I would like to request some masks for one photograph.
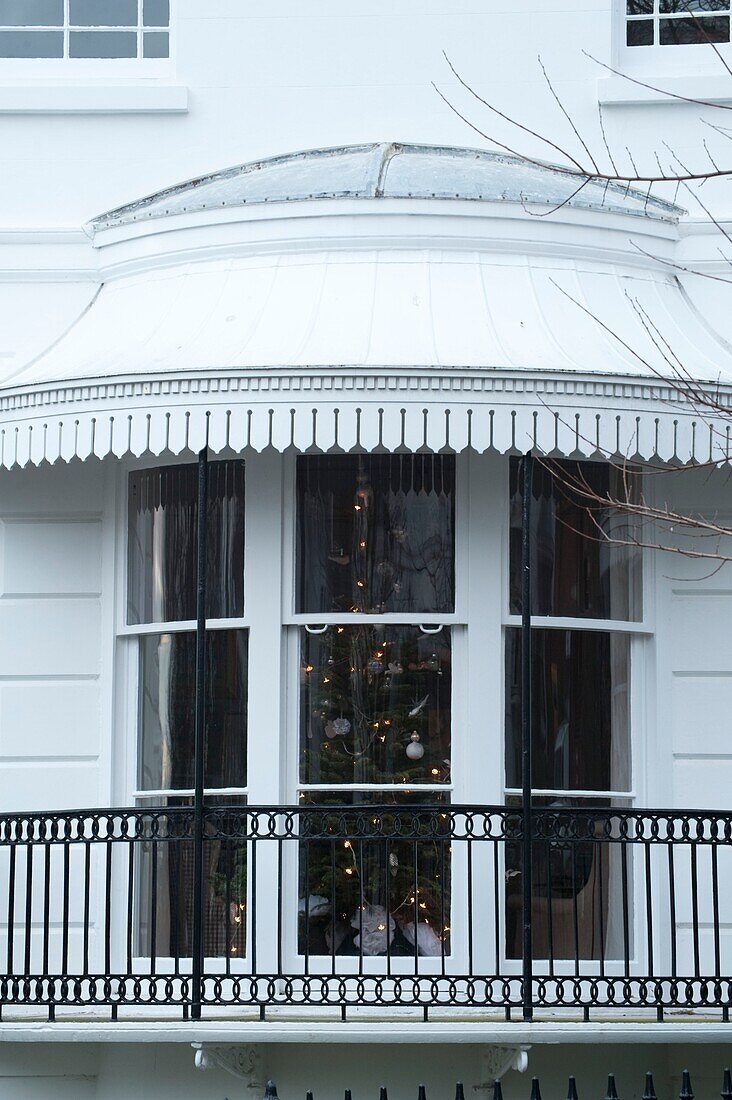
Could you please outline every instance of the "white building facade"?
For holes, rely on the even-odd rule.
[[[732,99],[729,1],[573,0],[560,7],[407,0],[348,14],[321,0],[310,11],[273,1],[266,10],[225,0],[0,0],[0,966],[0,1097],[215,1097],[256,1094],[271,1077],[286,1096],[360,1094],[487,1088],[498,1075],[508,1096],[528,1094],[525,1066],[554,1091],[575,1073],[582,1096],[614,1070],[627,1093],[653,1069],[659,1096],[671,1096],[688,1064],[700,1096],[721,1083],[732,993],[730,750],[729,411],[732,353],[726,279],[725,113]],[[722,168],[704,188],[585,182],[549,164],[566,147],[585,164],[576,126],[602,163],[639,176]],[[631,516],[638,500],[682,519],[654,525]],[[714,398],[690,401],[688,378]]]

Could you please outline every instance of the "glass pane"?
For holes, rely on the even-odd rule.
[[[156,838],[135,846],[138,888],[138,952],[144,957],[179,959],[192,956],[194,879],[193,823],[190,798],[155,799],[154,806],[168,809],[169,813],[156,821]],[[207,805],[217,810],[204,820],[204,877],[203,940],[205,957],[238,958],[246,956],[247,900],[246,840],[237,838],[242,815],[232,807],[245,805],[245,798],[211,800]],[[144,808],[147,804],[143,801],[137,804]]]
[[[300,806],[333,807],[301,815],[300,824],[299,951],[314,955],[385,956],[442,956],[450,953],[450,868],[452,844],[449,816],[438,811],[450,801],[447,795],[410,796],[395,792],[301,793]],[[336,807],[364,807],[364,813],[346,813]],[[400,817],[396,808],[402,806],[406,812]]]
[[[702,18],[689,18],[661,19],[659,30],[659,40],[661,45],[674,44],[699,44],[728,42],[730,38],[730,21],[729,16],[716,17],[708,17]]]
[[[620,509],[604,504],[604,500],[621,501],[627,497],[625,480],[633,476],[606,463],[552,462],[550,467],[535,461],[531,515],[531,536],[534,549],[532,576],[532,610],[534,614],[634,621],[642,617],[641,584],[641,552],[636,546],[624,544],[632,540],[631,520]],[[521,484],[520,459],[511,459],[510,568],[510,611],[516,615],[521,613]]]
[[[298,463],[297,604],[298,612],[450,612],[454,607],[454,524],[455,464],[453,456],[437,455],[303,457]]]
[[[128,624],[195,620],[197,560],[196,546],[197,504],[197,464],[156,468],[132,473],[129,480],[128,521]],[[244,599],[244,463],[239,461],[209,463],[207,533],[207,617],[236,617],[243,615]]]
[[[625,868],[620,844],[600,839],[605,835],[619,835],[611,807],[620,805],[603,800],[537,798],[534,803],[536,831],[545,838],[532,845],[532,954],[535,959],[564,960],[617,960],[632,956],[633,898],[632,850],[627,852]],[[522,861],[520,844],[510,840],[506,846],[506,951],[508,958],[522,958]],[[508,805],[519,805],[519,799],[508,799]]]
[[[0,31],[0,57],[11,58],[63,58],[63,32]]]
[[[318,635],[301,630],[300,744],[300,781],[311,784],[390,783],[448,783],[450,779],[451,695],[451,635],[446,628],[436,635],[424,635],[418,627],[366,625],[333,627]]]
[[[629,791],[631,779],[629,729],[629,640],[627,635],[590,631],[536,630],[532,631],[532,785],[535,789]],[[508,787],[517,788],[522,786],[521,765],[521,630],[512,628],[506,633],[506,782]]]
[[[652,20],[632,20],[627,23],[627,27],[626,42],[628,46],[645,46],[654,44],[654,25]]]
[[[140,678],[139,785],[141,790],[190,789],[194,783],[195,685],[196,637],[194,631],[177,634],[150,635],[140,638]],[[248,633],[239,631],[212,631],[207,634],[207,684],[205,785],[210,788],[246,786]]]
[[[69,57],[74,58],[133,58],[137,56],[137,37],[136,32],[71,32],[69,36]]]
[[[92,27],[113,26],[136,27],[138,20],[138,5],[137,0],[69,0],[69,21],[71,26],[88,26]]]
[[[660,0],[660,13],[699,13],[721,11],[728,11],[730,8],[730,0]]]
[[[626,0],[626,10],[628,15],[634,15],[653,14],[653,8],[654,0]]]
[[[63,26],[63,0],[0,0],[0,26]]]
[[[169,55],[169,36],[167,32],[145,32],[143,35],[143,58],[167,58]]]
[[[143,24],[146,26],[167,27],[169,24],[169,0],[143,0]]]

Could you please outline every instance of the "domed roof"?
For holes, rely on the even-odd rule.
[[[466,148],[390,143],[375,143],[293,153],[221,170],[171,187],[98,216],[90,224],[91,231],[206,209],[318,199],[347,198],[379,199],[386,198],[458,199],[496,203],[507,202],[555,207],[566,206],[614,212],[675,221],[682,212],[678,207],[624,186],[589,181],[579,190],[581,179],[563,168],[500,153]]]

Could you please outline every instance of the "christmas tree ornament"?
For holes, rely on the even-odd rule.
[[[426,668],[431,671],[439,671],[440,667],[440,664],[438,656],[434,651],[429,658],[426,663]]]
[[[368,662],[367,669],[372,673],[377,674],[382,672],[384,667],[383,661],[377,657],[373,657]]]
[[[348,718],[340,717],[333,720],[331,724],[334,736],[342,737],[347,736],[351,729],[351,724]]]
[[[406,754],[409,759],[416,761],[422,759],[425,751],[424,747],[421,743],[420,735],[417,731],[413,731],[410,738],[410,742],[406,747]]]
[[[389,674],[396,675],[403,673],[403,667],[401,663],[397,661],[389,662],[388,667]]]

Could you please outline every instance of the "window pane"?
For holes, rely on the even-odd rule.
[[[449,795],[410,795],[400,792],[359,792],[313,793],[301,794],[300,805],[324,808],[300,817],[299,952],[324,955],[411,957],[450,954],[450,870],[452,846],[449,815],[438,810],[449,802]],[[409,808],[416,805],[421,808],[398,817],[397,807]],[[341,812],[340,807],[364,808],[364,813]]]
[[[590,631],[536,630],[532,631],[532,786],[536,789],[571,790],[629,790],[631,781],[629,726],[629,641],[627,635]],[[521,766],[521,630],[510,628],[506,635],[506,785],[516,789],[522,785]]]
[[[641,552],[636,546],[623,545],[633,536],[629,518],[618,509],[603,504],[604,500],[622,501],[625,496],[624,476],[628,474],[605,463],[552,462],[550,467],[535,461],[534,468],[531,519],[531,535],[533,548],[532,609],[534,614],[634,621],[642,618],[641,583]],[[521,483],[520,460],[514,458],[511,462],[510,577],[510,611],[515,614],[521,613]]]
[[[653,14],[653,4],[654,0],[626,0],[626,10],[628,15],[632,15]]]
[[[0,31],[0,57],[11,58],[63,58],[63,32]]]
[[[192,631],[186,633],[151,635],[140,638],[140,678],[139,785],[141,790],[190,789],[194,784],[195,679],[196,636]],[[209,788],[246,786],[247,685],[248,636],[246,631],[234,631],[212,631],[207,634],[207,680],[205,785]]]
[[[161,467],[131,473],[129,482],[128,559],[128,624],[192,620],[196,617],[196,586],[197,464]],[[244,463],[239,461],[208,463],[207,561],[207,617],[234,617],[242,615],[244,603]]]
[[[654,44],[654,25],[652,20],[632,20],[627,23],[627,28],[626,41],[628,46],[642,46]]]
[[[454,522],[455,464],[453,456],[437,455],[352,456],[302,458],[298,464],[297,610],[301,612],[449,612],[454,608]]]
[[[74,58],[133,58],[137,56],[137,37],[136,32],[71,32],[69,36],[69,57]]]
[[[144,0],[143,7],[143,25],[148,26],[168,27],[169,22],[169,0]]]
[[[0,26],[63,26],[63,0],[0,0]]]
[[[169,37],[167,32],[145,32],[143,35],[143,58],[167,58],[169,55]]]
[[[660,0],[660,13],[690,13],[722,11],[728,11],[730,7],[730,0]]]
[[[169,813],[156,816],[155,839],[136,846],[138,879],[138,951],[144,957],[184,959],[192,955],[193,928],[194,862],[192,799],[185,797],[157,798],[150,804],[151,810],[164,809]],[[236,837],[243,834],[241,810],[233,808],[245,805],[245,798],[239,796],[235,799],[210,799],[204,823],[203,862],[204,866],[203,945],[206,958],[240,958],[246,954],[247,890],[246,840]],[[143,810],[147,803],[142,799],[138,804]]]
[[[446,783],[450,781],[451,675],[451,636],[446,628],[436,635],[425,635],[416,627],[364,625],[332,627],[321,635],[301,631],[300,772],[302,782],[315,784],[384,783]]]
[[[728,42],[730,37],[730,23],[729,16],[718,17],[661,19],[659,30],[659,40],[661,45],[674,44],[698,44]]]
[[[72,26],[115,26],[136,27],[138,20],[138,7],[137,0],[69,0],[69,21]]]

